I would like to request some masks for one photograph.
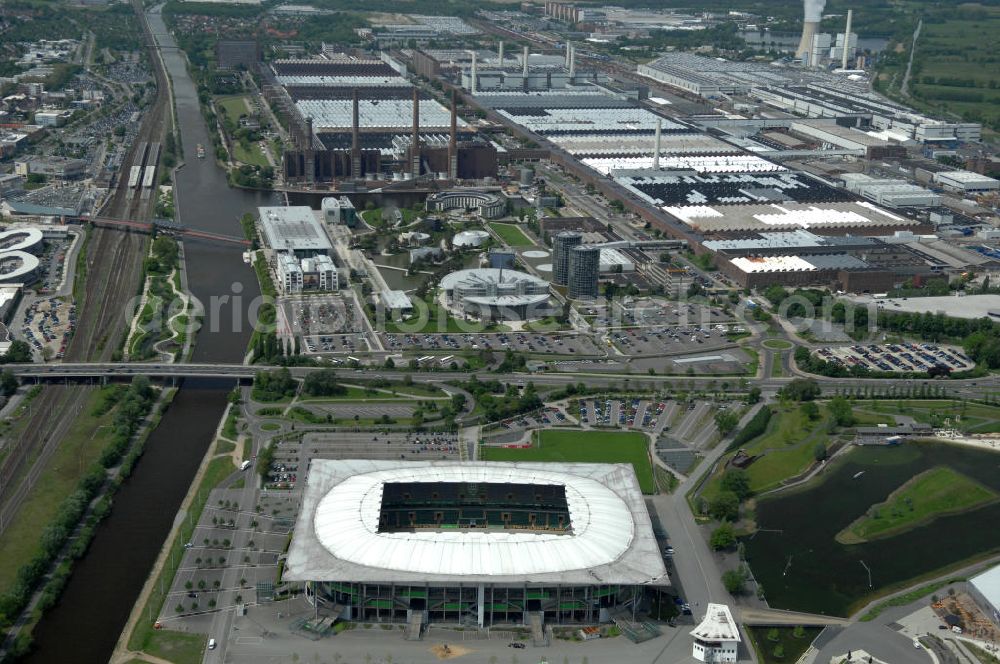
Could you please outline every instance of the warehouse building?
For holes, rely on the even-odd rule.
[[[669,587],[669,580],[631,464],[446,462],[436,461],[312,460],[285,567],[284,580],[306,582],[308,598],[318,597],[342,619],[406,625],[417,639],[421,625],[433,622],[478,626],[529,625],[541,632],[546,624],[598,624],[655,588]]]
[[[322,225],[317,219],[312,209],[307,206],[291,206],[287,207],[258,207],[258,221],[262,238],[266,246],[277,253],[285,253],[300,258],[307,258],[319,255],[331,255],[333,247]]]
[[[971,578],[968,584],[969,593],[983,612],[996,626],[1000,628],[1000,564]]]
[[[977,194],[1000,190],[1000,180],[969,171],[959,170],[957,171],[946,171],[938,172],[933,175],[933,181],[947,190],[963,194]]]

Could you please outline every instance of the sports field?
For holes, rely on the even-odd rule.
[[[551,461],[609,463],[632,463],[642,492],[648,494],[656,493],[656,489],[648,452],[648,441],[645,435],[637,432],[616,432],[565,430],[542,430],[536,434],[534,446],[524,449],[489,447],[481,447],[481,458],[490,461]]]

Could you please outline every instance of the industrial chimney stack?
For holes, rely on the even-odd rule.
[[[470,91],[472,95],[476,95],[477,91],[477,51],[471,51],[472,57],[471,63],[470,84]]]
[[[498,56],[499,66],[503,68],[504,60],[504,40],[499,40]]]
[[[457,178],[457,109],[456,92],[453,88],[451,96],[451,109],[449,145],[449,178],[453,180]]]
[[[524,46],[523,50],[523,54],[522,73],[526,84],[529,71],[529,46]]]
[[[413,93],[413,111],[412,130],[413,132],[411,144],[411,174],[414,179],[418,178],[420,174],[420,165],[421,159],[420,150],[419,127],[419,90],[414,86]]]
[[[659,117],[656,122],[653,163],[651,167],[655,170],[658,170],[660,166],[661,140],[662,121]]]
[[[353,178],[362,178],[361,156],[359,133],[359,108],[358,89],[354,87],[352,97],[352,125],[351,174]]]
[[[849,8],[847,15],[846,28],[845,28],[843,48],[842,59],[842,69],[845,70],[848,68],[848,63],[850,47],[850,39],[852,24],[853,10]]]

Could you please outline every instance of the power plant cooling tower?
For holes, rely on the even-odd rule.
[[[812,50],[813,38],[817,34],[826,0],[804,0],[804,19],[803,30],[800,43],[796,51],[796,57],[800,58],[807,54]]]

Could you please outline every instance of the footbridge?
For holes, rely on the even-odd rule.
[[[850,620],[839,617],[775,609],[767,608],[739,608],[738,613],[738,621],[747,626],[774,627],[797,626],[811,627],[816,626],[843,626],[849,624]]]

